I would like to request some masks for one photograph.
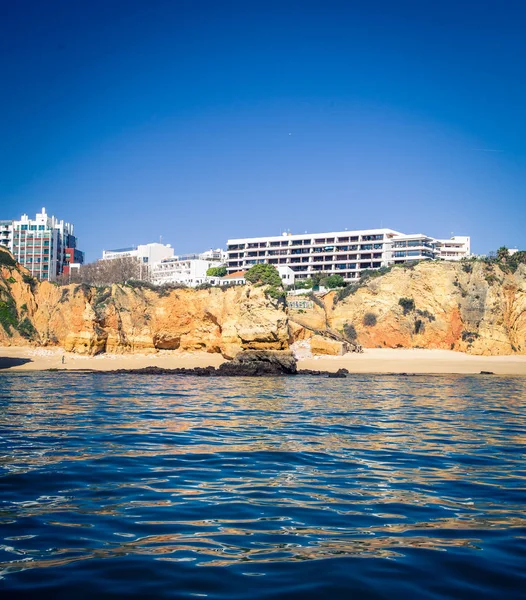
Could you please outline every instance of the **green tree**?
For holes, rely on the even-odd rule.
[[[273,265],[267,264],[256,264],[245,273],[245,280],[251,283],[258,283],[275,287],[282,287],[282,281],[278,271]]]
[[[323,285],[328,288],[332,289],[340,287],[340,288],[345,286],[345,282],[342,276],[337,274],[333,274],[323,280],[322,281]]]
[[[226,275],[227,274],[227,270],[225,266],[222,266],[218,267],[212,267],[207,270],[206,275],[210,277],[222,277]]]
[[[244,274],[247,282],[268,286],[265,292],[267,296],[283,302],[286,296],[282,281],[278,271],[273,265],[267,264],[256,264]]]
[[[505,246],[501,246],[497,251],[496,257],[499,262],[506,262],[509,258],[509,251],[507,247]]]

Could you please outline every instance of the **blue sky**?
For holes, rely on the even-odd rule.
[[[42,208],[75,224],[80,243],[90,261],[100,256],[102,250],[163,239],[182,253],[224,245],[228,237],[277,234],[285,228],[297,233],[385,226],[409,233],[422,232],[441,237],[470,234],[474,252],[487,252],[503,244],[526,248],[526,5],[525,1],[438,1],[286,2],[114,1],[0,1],[0,218],[15,218]]]

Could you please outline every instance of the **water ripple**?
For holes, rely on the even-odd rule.
[[[12,374],[0,376],[0,591],[14,595],[45,593],[54,597],[108,597],[317,598],[326,593],[332,598],[391,598],[396,597],[441,598],[521,598],[526,588],[526,380],[519,378],[357,376],[343,380],[307,378],[205,380],[200,378],[112,376],[92,374]]]

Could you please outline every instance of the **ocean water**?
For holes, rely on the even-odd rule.
[[[526,379],[485,376],[352,376],[344,380],[307,377],[246,379],[44,373],[0,375],[0,598],[209,598],[214,599],[407,598],[526,598]]]

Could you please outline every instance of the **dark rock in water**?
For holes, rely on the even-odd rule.
[[[347,369],[340,368],[337,372],[332,372],[328,373],[328,377],[331,378],[346,378],[348,373],[349,373]]]
[[[215,374],[222,376],[252,376],[275,375],[295,375],[297,372],[296,360],[290,351],[247,350],[246,350],[238,354],[232,361],[221,364]]]
[[[494,375],[494,372],[486,371],[481,371],[480,374],[483,375]]]
[[[177,368],[173,369],[167,369],[160,367],[151,366],[147,367],[134,369],[120,369],[113,371],[102,371],[99,373],[106,374],[117,373],[121,374],[158,375],[172,374],[173,375],[185,375],[208,376],[215,374],[215,368],[213,367]]]

